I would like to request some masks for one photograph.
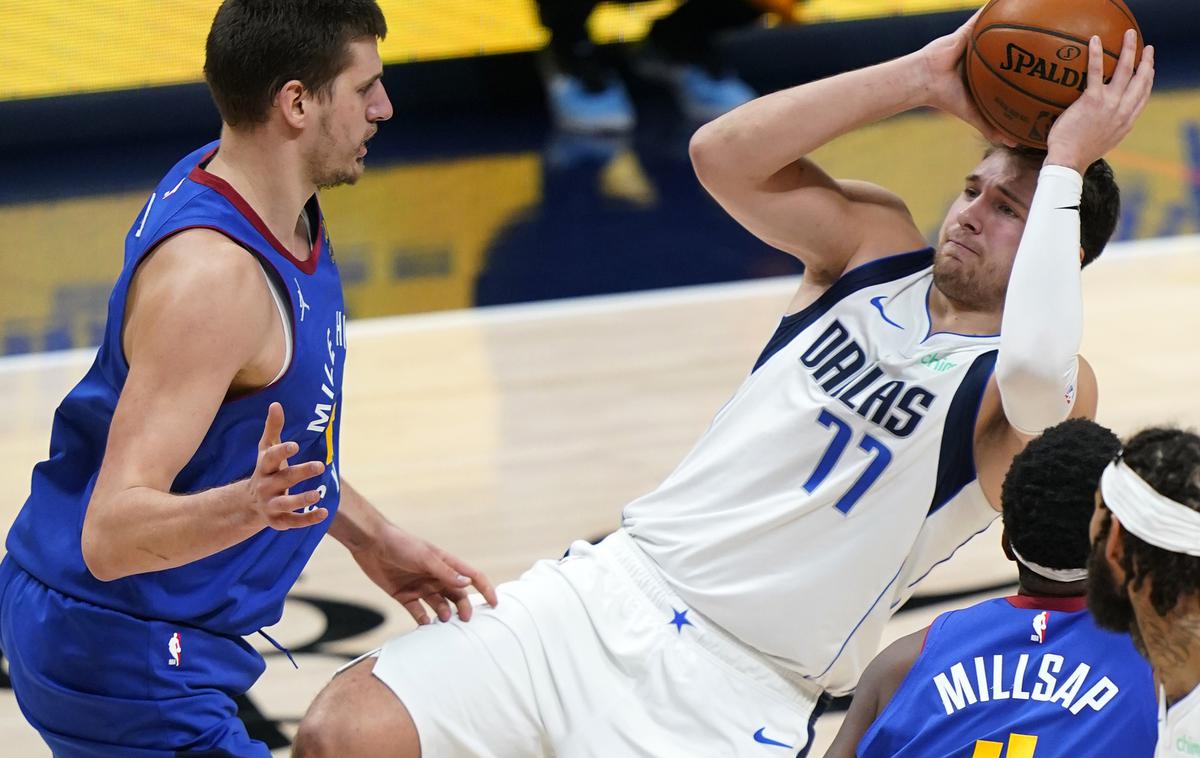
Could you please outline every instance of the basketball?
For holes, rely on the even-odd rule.
[[[977,19],[965,66],[967,85],[982,115],[996,128],[1022,145],[1044,149],[1049,131],[1056,118],[1081,95],[1086,85],[1089,38],[1098,34],[1104,47],[1104,80],[1111,78],[1121,51],[1124,32],[1132,27],[1137,33],[1135,63],[1140,60],[1143,42],[1138,24],[1122,0],[991,0]]]

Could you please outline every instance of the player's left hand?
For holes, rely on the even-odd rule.
[[[1154,80],[1154,47],[1145,45],[1139,64],[1135,67],[1137,34],[1131,29],[1126,31],[1121,52],[1111,80],[1106,83],[1103,78],[1104,50],[1099,37],[1090,39],[1087,84],[1083,94],[1057,118],[1048,135],[1048,152],[1046,163],[1068,166],[1083,174],[1092,163],[1117,146],[1131,130],[1137,118],[1149,100]]]
[[[498,603],[494,587],[484,574],[463,561],[432,544],[389,523],[370,545],[351,554],[368,577],[405,607],[420,626],[431,622],[426,606],[444,623],[453,616],[452,604],[456,607],[459,618],[465,621],[470,619],[473,609],[467,590],[473,585],[493,607]]]

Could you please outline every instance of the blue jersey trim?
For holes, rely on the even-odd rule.
[[[930,266],[933,258],[933,248],[927,248],[919,251],[899,254],[876,260],[857,267],[846,273],[810,305],[796,313],[785,316],[754,365],[751,374],[842,299],[864,288],[896,280],[918,272]]]
[[[973,452],[974,432],[981,402],[995,365],[998,351],[992,350],[976,357],[956,391],[948,410],[943,429],[935,488],[928,513],[932,515],[950,501],[968,484],[976,478],[975,462]]]

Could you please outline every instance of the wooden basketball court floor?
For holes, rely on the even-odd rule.
[[[616,527],[622,505],[657,485],[681,458],[751,366],[792,294],[796,280],[785,278],[676,290],[353,322],[346,379],[342,472],[393,520],[479,565],[497,582],[514,578],[536,559],[559,556],[572,539],[601,535]],[[1195,345],[1200,326],[1200,236],[1116,245],[1085,273],[1085,354],[1096,368],[1101,387],[1100,419],[1122,435],[1153,422],[1200,426],[1200,406],[1194,401],[1200,367]],[[341,663],[412,627],[406,613],[365,580],[341,546],[326,539],[308,566],[272,635],[297,652],[298,671],[276,653],[250,696],[255,708],[287,737],[317,691]],[[27,495],[30,469],[47,451],[52,410],[91,362],[91,350],[0,360],[0,397],[5,398],[5,423],[0,426],[0,524],[7,528]],[[926,625],[938,612],[982,599],[1016,576],[998,549],[999,531],[995,525],[928,577],[920,595],[968,594],[898,615],[889,628],[885,642]],[[10,690],[0,694],[0,754],[23,758],[40,758],[49,752],[21,717]],[[822,754],[841,719],[835,712],[819,721],[815,757]]]

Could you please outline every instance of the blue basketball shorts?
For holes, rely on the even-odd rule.
[[[6,556],[0,567],[0,648],[9,661],[9,675],[22,714],[48,744],[56,758],[168,758],[200,755],[270,758],[266,744],[251,739],[238,716],[234,697],[248,690],[265,668],[262,658],[246,641],[164,621],[137,618],[70,598],[41,583]]]

